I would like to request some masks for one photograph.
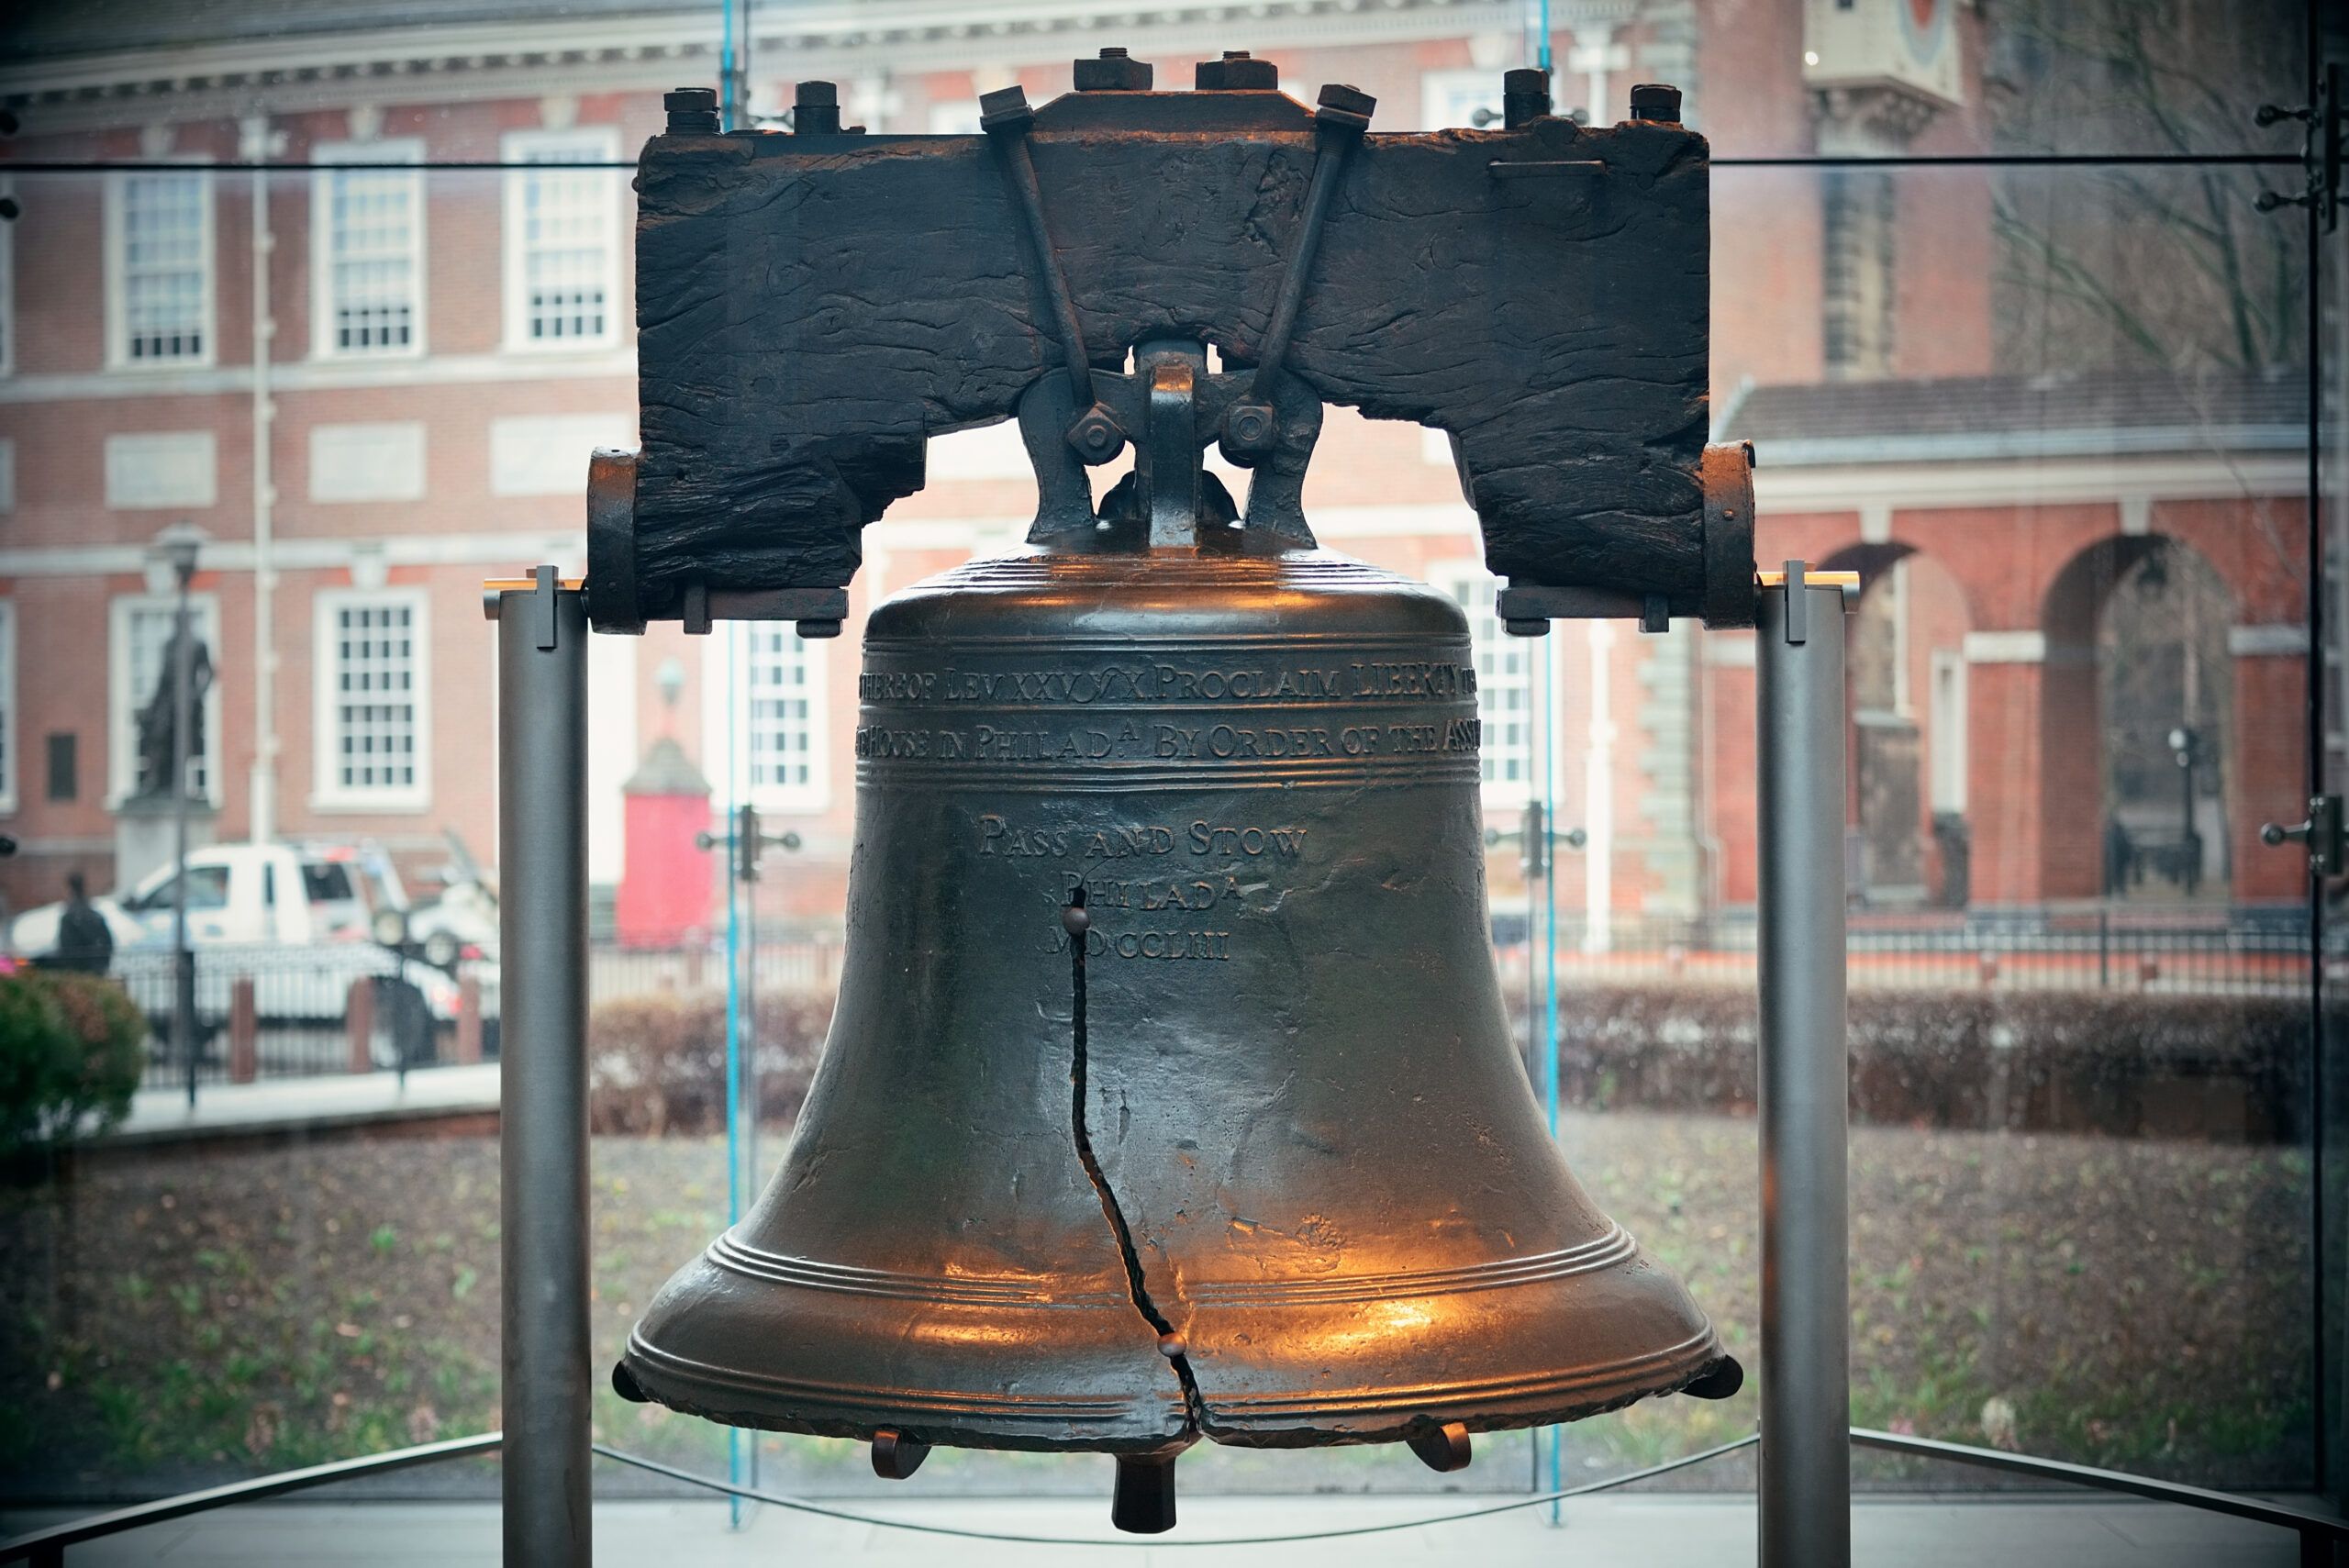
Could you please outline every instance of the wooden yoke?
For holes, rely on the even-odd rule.
[[[1310,540],[1297,498],[1325,403],[1445,430],[1513,631],[1537,632],[1555,615],[1697,616],[1711,626],[1753,623],[1752,485],[1741,450],[1707,450],[1709,156],[1705,139],[1679,126],[1676,90],[1635,88],[1631,120],[1593,130],[1553,116],[1540,72],[1510,72],[1504,129],[1368,134],[1369,97],[1332,86],[1313,110],[1275,90],[1265,61],[1209,62],[1195,93],[1154,93],[1141,61],[1078,61],[1077,90],[1030,111],[1017,88],[986,98],[983,136],[873,136],[839,128],[827,83],[804,83],[797,131],[706,134],[707,117],[679,116],[641,153],[637,245],[641,451],[598,454],[591,480],[589,611],[602,630],[640,630],[650,619],[794,618],[812,634],[837,629],[864,526],[923,484],[929,439],[1018,417],[1039,478],[1038,539],[1091,528],[1097,516],[1086,473],[1138,437],[1147,373],[1128,372],[1130,351],[1184,342],[1219,350],[1222,372],[1194,377],[1198,442],[1254,471],[1240,525],[1293,546]]]

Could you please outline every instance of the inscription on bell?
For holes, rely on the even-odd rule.
[[[1288,859],[1301,853],[1309,829],[1299,826],[1227,825],[1198,818],[1181,826],[1133,825],[1095,829],[1020,826],[997,814],[981,814],[976,820],[980,854],[1097,860],[1163,855],[1185,850],[1194,856],[1231,855]]]
[[[963,704],[1012,706],[1169,704],[1238,702],[1317,703],[1359,699],[1474,697],[1477,688],[1474,665],[1448,661],[1362,662],[1326,666],[1305,665],[1189,667],[1166,661],[1072,670],[868,669],[860,676],[860,700],[879,704]]]

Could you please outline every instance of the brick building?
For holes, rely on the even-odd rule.
[[[171,606],[148,544],[183,517],[211,536],[195,588],[217,676],[202,767],[217,835],[363,838],[422,870],[450,828],[494,859],[494,712],[478,582],[546,558],[577,568],[585,453],[632,439],[630,205],[623,163],[658,126],[661,90],[715,77],[718,8],[637,0],[480,18],[455,6],[211,7],[196,17],[158,3],[95,10],[39,6],[9,22],[0,98],[20,120],[0,284],[0,825],[24,843],[0,884],[13,905],[49,899],[70,867],[109,885],[134,713],[155,685]],[[2272,721],[2293,707],[2299,584],[2254,546],[2291,522],[2274,384],[2247,376],[2177,408],[2107,396],[2059,442],[1998,354],[1992,181],[1977,171],[1915,179],[1854,167],[1720,169],[1715,185],[1717,426],[1758,443],[1764,559],[1797,552],[1874,573],[1855,685],[1885,694],[1860,712],[1853,812],[1865,878],[1886,903],[1945,896],[1951,817],[1967,828],[1973,900],[2026,906],[2097,891],[2099,870],[2056,823],[2099,795],[2095,750],[2049,746],[2098,706],[2099,584],[2173,538],[2210,560],[2230,593],[2234,722],[2221,744],[2228,842],[2298,793],[2298,751]],[[1503,639],[1442,441],[1332,409],[1305,495],[1324,544],[1446,585],[1472,608],[1485,686],[1488,817],[1508,829],[1545,773],[1592,848],[1561,862],[1561,894],[1603,940],[1608,918],[1731,910],[1753,901],[1750,638],[1567,625],[1540,643]],[[848,122],[908,133],[974,130],[979,93],[1018,81],[1034,101],[1066,89],[1071,57],[1123,43],[1173,84],[1227,46],[1273,57],[1292,91],[1350,80],[1379,97],[1379,128],[1474,125],[1529,51],[1524,6],[1480,0],[1262,0],[1118,13],[1072,1],[816,0],[757,14],[749,74],[753,112],[776,111],[795,77],[839,80]],[[766,626],[597,640],[593,656],[594,880],[620,876],[622,784],[659,735],[806,844],[764,886],[774,915],[816,927],[839,919],[851,819],[856,635],[864,609],[895,588],[1020,538],[1034,497],[1009,426],[934,440],[928,487],[868,530],[846,638],[825,646]],[[1558,104],[1618,118],[1634,81],[1674,81],[1720,156],[1971,152],[1990,146],[1979,12],[1951,0],[1553,0]],[[2243,852],[2227,859],[2238,899],[2288,895],[2293,873]],[[1496,902],[1514,896],[1515,851],[1494,855]],[[101,161],[106,172],[37,172],[25,164]],[[262,159],[312,169],[205,172]]]

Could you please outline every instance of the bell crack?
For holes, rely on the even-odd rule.
[[[1094,1188],[1117,1245],[1133,1306],[1158,1336],[1158,1350],[1172,1364],[1184,1394],[1186,1435],[1197,1436],[1207,1429],[1207,1409],[1180,1334],[1153,1301],[1131,1230],[1093,1146],[1087,1125],[1088,1062],[1086,975],[1086,936],[1090,922],[1085,908],[1085,891],[1081,885],[1074,890],[1061,916],[1072,953],[1072,1136],[1080,1162]]]

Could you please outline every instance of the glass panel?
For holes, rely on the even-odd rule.
[[[1855,1413],[1869,1423],[2235,1486],[2302,1486],[2312,1463],[2305,940],[2296,862],[2256,842],[2261,821],[2299,819],[2305,366],[2297,217],[2255,216],[2256,170],[1960,171],[1721,169],[1717,172],[1716,422],[1762,450],[1763,550],[1864,573],[1851,624]],[[0,881],[27,952],[77,871],[101,896],[148,873],[122,801],[170,622],[146,553],[159,526],[184,515],[212,536],[195,589],[214,674],[199,766],[213,840],[244,851],[279,837],[379,851],[397,873],[370,887],[464,943],[467,989],[424,975],[427,1072],[462,1075],[497,1050],[494,713],[477,587],[487,560],[578,562],[578,493],[588,450],[633,440],[631,195],[619,171],[522,170],[15,176],[0,434],[14,687],[0,692],[8,771],[30,735],[109,787],[17,790]],[[114,1145],[0,1197],[0,1496],[90,1498],[160,1491],[488,1427],[495,1421],[496,1154],[477,1121],[381,1142],[296,1129],[269,1146]],[[1592,836],[1558,858],[1565,1151],[1594,1195],[1691,1284],[1739,1354],[1753,1362],[1752,642],[1734,636],[1569,625],[1538,644],[1488,635],[1490,585],[1444,450],[1333,409],[1307,498],[1330,546],[1449,586],[1479,621],[1490,828],[1518,828],[1544,744],[1558,757],[1554,823]],[[665,628],[596,648],[596,1354],[607,1361],[652,1289],[726,1223],[720,858],[692,847],[741,789],[790,792],[766,823],[805,846],[754,889],[758,990],[748,1025],[773,1169],[820,1049],[840,957],[852,805],[856,658],[754,631],[738,666]],[[1965,61],[2039,84],[2018,95],[1979,81],[1906,133],[1908,150],[2283,146],[2239,126],[2277,74],[2277,16],[2212,43],[2196,5],[2172,14],[2198,75],[2051,118],[2075,82],[2123,83],[2118,9],[1952,11]],[[330,1077],[399,1059],[348,1037],[356,965],[384,962],[356,932],[273,930],[200,953],[201,1095]],[[1803,81],[1791,8],[1771,44],[1653,21],[1556,41],[1563,104],[1677,76],[1724,153],[1896,150],[1835,130]],[[429,161],[512,154],[550,162],[626,157],[657,125],[668,61],[566,94],[357,108],[342,95],[279,117],[290,161],[328,141],[420,139]],[[1019,534],[1018,483],[943,473],[870,531],[853,611]],[[1291,87],[1357,78],[1409,125],[1435,72],[1497,73],[1517,40],[1353,39],[1323,21],[1280,57]],[[1753,1395],[1723,1406],[1657,1401],[1567,1429],[1561,1473],[1585,1481],[1751,1429]],[[1268,1454],[1204,1448],[1184,1462],[1192,1490],[1444,1487],[1395,1450]],[[839,55],[850,117],[883,129],[964,124],[978,42],[936,70],[879,75],[874,56]],[[1097,1494],[1097,1461],[940,1452],[925,1488]],[[719,1470],[723,1430],[604,1396],[602,1431],[631,1448]],[[116,974],[139,1015],[132,1064],[167,1098],[186,1072],[155,1038],[169,1002],[126,918]],[[849,1444],[763,1438],[766,1485],[877,1490]],[[137,154],[138,128],[70,119],[47,98],[25,108],[24,157]],[[1481,1440],[1478,1486],[1546,1485],[1542,1450],[1514,1434]],[[1538,932],[1544,912],[1504,840],[1486,864],[1498,923]],[[168,156],[235,152],[223,119],[179,129]],[[337,863],[301,862],[311,902],[349,900]],[[1517,939],[1500,954],[1507,995],[1541,980]],[[270,510],[275,575],[255,573],[255,509]],[[428,806],[335,798],[415,783]],[[252,1039],[230,1019],[237,981],[253,983]],[[1489,107],[1462,76],[1440,118]],[[258,341],[273,414],[254,442]]]

